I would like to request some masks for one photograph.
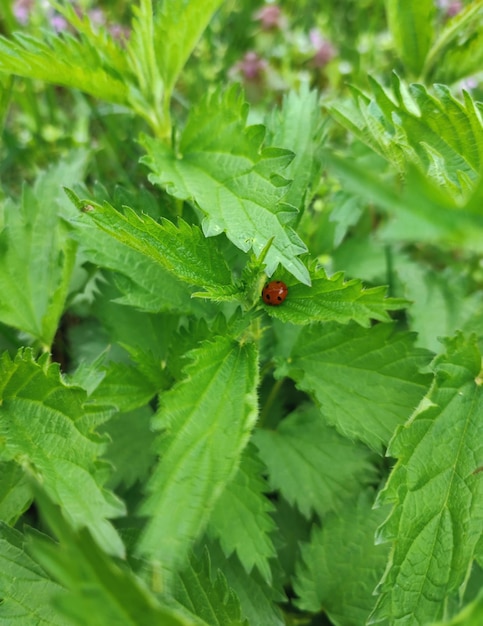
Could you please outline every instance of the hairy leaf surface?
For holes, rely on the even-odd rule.
[[[2,400],[0,408],[0,460],[15,461],[40,481],[53,501],[61,505],[67,516],[74,526],[87,526],[97,541],[110,552],[120,555],[124,549],[117,533],[107,519],[124,514],[124,506],[114,495],[102,487],[105,470],[99,460],[105,446],[93,432],[94,428],[108,417],[110,413],[100,411],[100,407],[88,406],[86,392],[78,387],[66,385],[60,377],[57,365],[48,365],[46,357],[34,362],[30,350],[17,353],[14,362],[5,352],[0,361],[0,396]]]
[[[211,512],[222,492],[235,474],[256,418],[257,353],[253,344],[238,345],[228,338],[218,337],[191,352],[191,362],[185,371],[185,378],[161,398],[161,407],[154,421],[154,426],[163,431],[157,444],[160,460],[147,487],[148,495],[139,512],[149,518],[138,546],[138,554],[158,562],[168,577],[182,565],[193,542],[205,528]]]
[[[227,557],[234,551],[249,574],[255,565],[266,581],[270,583],[272,576],[268,559],[276,557],[275,549],[269,534],[275,527],[269,513],[275,509],[264,494],[268,490],[268,486],[262,477],[264,467],[257,457],[253,448],[249,447],[244,452],[240,466],[232,481],[228,484],[218,500],[211,515],[208,527],[208,533],[218,539]]]
[[[306,285],[311,283],[306,267],[297,256],[307,249],[297,234],[287,224],[294,215],[295,208],[286,204],[287,181],[281,177],[293,155],[285,150],[273,148],[261,149],[264,131],[262,126],[246,126],[248,110],[237,90],[232,88],[222,95],[218,94],[202,101],[200,105],[192,110],[176,151],[155,139],[144,137],[143,142],[149,154],[141,160],[153,171],[149,177],[152,182],[163,187],[175,197],[192,202],[200,208],[205,216],[203,230],[207,236],[225,233],[234,244],[245,252],[252,249],[258,256],[272,238],[274,238],[265,258],[267,273],[271,275],[279,263]]]
[[[314,511],[321,516],[332,510],[340,510],[343,502],[355,496],[364,484],[368,484],[375,479],[375,469],[371,463],[371,454],[368,448],[339,435],[334,428],[326,425],[323,417],[316,407],[305,407],[295,412],[282,420],[276,430],[257,430],[254,436],[254,442],[260,451],[260,455],[268,469],[270,485],[274,490],[278,490],[291,505],[295,504],[306,518],[310,518]]]
[[[207,626],[205,622],[180,610],[163,605],[147,587],[132,571],[120,566],[94,542],[88,530],[84,528],[76,532],[62,516],[61,512],[41,493],[37,493],[37,499],[41,505],[41,511],[59,540],[59,545],[36,535],[32,542],[32,551],[39,561],[67,590],[56,598],[56,605],[61,613],[68,619],[68,623],[80,626],[86,626],[86,615],[91,626],[105,626],[112,623],[121,626],[152,626],[156,624],[171,626]]]
[[[364,326],[370,326],[372,319],[387,322],[391,319],[387,311],[400,309],[404,307],[407,302],[402,298],[387,298],[387,288],[383,286],[368,288],[364,288],[362,281],[355,279],[344,281],[343,272],[338,272],[329,278],[322,268],[313,273],[312,287],[302,284],[292,284],[290,279],[285,281],[290,291],[282,306],[276,307],[265,305],[265,309],[270,316],[285,322],[304,325],[316,322],[336,321],[340,323],[349,323],[352,319]]]
[[[246,621],[242,619],[239,601],[235,593],[228,585],[226,579],[218,568],[215,575],[212,570],[208,551],[206,549],[200,558],[192,557],[188,565],[175,579],[173,590],[173,595],[179,602],[193,613],[201,617],[211,626],[248,626]]]
[[[374,624],[387,619],[395,625],[406,623],[410,614],[414,624],[422,625],[442,618],[448,597],[458,592],[465,583],[483,527],[483,484],[480,471],[483,464],[483,428],[481,420],[483,400],[480,375],[481,359],[474,339],[466,339],[460,334],[446,342],[446,352],[435,360],[436,380],[428,395],[427,400],[407,423],[399,429],[389,447],[388,454],[398,459],[380,500],[393,505],[392,513],[380,530],[380,539],[393,542],[390,561],[379,588],[380,596],[372,619]]]
[[[293,377],[299,388],[314,396],[327,423],[335,426],[341,434],[352,439],[359,439],[377,451],[386,446],[396,427],[408,419],[424,395],[430,382],[430,377],[418,371],[429,362],[429,353],[421,349],[414,348],[414,335],[395,332],[392,324],[380,324],[368,329],[361,328],[354,324],[343,326],[336,324],[324,324],[304,328],[299,335],[288,361],[279,365],[276,375]]]
[[[51,600],[53,596],[64,593],[63,588],[48,577],[45,571],[32,558],[24,549],[24,535],[0,521],[0,621],[1,625],[14,624],[25,626],[65,626],[64,618],[52,605]]]

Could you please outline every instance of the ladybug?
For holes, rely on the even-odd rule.
[[[263,289],[262,294],[262,298],[265,304],[272,306],[277,306],[283,303],[286,298],[288,293],[288,289],[285,283],[279,280],[269,282]]]

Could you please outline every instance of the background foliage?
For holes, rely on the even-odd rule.
[[[0,213],[0,625],[336,625],[480,626],[482,610],[483,449],[481,352],[483,345],[483,236],[482,1],[419,0],[299,1],[169,0],[48,2],[14,1],[0,7],[0,119],[2,123]],[[266,306],[260,291],[270,279],[285,281],[289,294],[281,306]]]

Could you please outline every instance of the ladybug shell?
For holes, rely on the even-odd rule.
[[[263,289],[262,294],[262,298],[265,304],[272,306],[277,306],[283,303],[286,298],[288,293],[288,289],[285,283],[279,280],[269,282]]]

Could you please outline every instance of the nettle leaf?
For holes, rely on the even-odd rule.
[[[86,220],[93,220],[97,228],[108,234],[114,241],[123,245],[119,250],[127,248],[144,257],[178,279],[191,285],[197,285],[221,292],[225,290],[235,292],[230,271],[224,260],[216,240],[206,238],[198,227],[189,225],[180,219],[177,226],[164,218],[160,224],[147,215],[140,216],[126,206],[123,215],[108,204],[84,203],[84,214],[73,222],[79,224]],[[111,260],[112,268],[116,268]]]
[[[373,93],[372,99],[353,88],[353,102],[338,102],[329,107],[332,116],[358,138],[390,162],[402,173],[406,172],[409,164],[414,164],[438,184],[444,186],[454,197],[465,196],[474,188],[483,164],[483,123],[479,107],[469,94],[465,93],[463,102],[458,101],[445,85],[434,85],[432,95],[422,84],[412,84],[408,87],[394,74],[392,92],[390,96],[375,79],[370,80]]]
[[[376,529],[387,513],[387,509],[373,509],[374,495],[373,491],[362,491],[358,498],[346,503],[339,513],[327,516],[322,527],[315,527],[310,538],[310,542],[302,546],[302,561],[298,564],[294,587],[299,599],[295,602],[301,609],[314,612],[325,611],[333,624],[340,626],[360,626],[366,622],[374,603],[373,589],[386,564],[388,549],[383,546],[376,546],[374,540]]]
[[[463,78],[468,77],[480,71],[483,61],[483,7],[480,2],[476,1],[461,7],[460,11],[452,18],[447,20],[427,56],[425,71],[426,83],[435,81],[447,84],[451,84]]]
[[[52,597],[63,593],[64,589],[52,580],[40,566],[25,550],[24,543],[24,535],[0,521],[0,623],[4,625],[11,624],[22,624],[22,626],[65,626],[65,619],[51,604]]]
[[[239,601],[235,593],[228,585],[226,580],[219,568],[213,577],[209,554],[206,548],[199,559],[192,555],[188,565],[181,573],[176,576],[173,588],[173,595],[178,602],[203,619],[211,626],[248,626],[247,622],[242,619]]]
[[[338,272],[329,278],[321,267],[313,273],[312,286],[301,284],[292,284],[290,277],[285,280],[289,290],[288,295],[282,306],[275,306],[263,305],[269,315],[284,322],[307,325],[316,322],[336,321],[340,323],[349,323],[352,319],[364,327],[369,327],[372,319],[387,322],[391,320],[387,310],[396,310],[406,307],[407,301],[401,298],[387,298],[387,288],[383,286],[364,288],[362,281],[355,279],[344,281],[344,272]]]
[[[476,599],[463,608],[453,619],[449,619],[442,622],[432,623],[431,626],[480,626],[483,622],[483,591],[480,591]]]
[[[455,338],[446,341],[446,353],[435,359],[436,380],[424,402],[408,422],[398,430],[389,447],[388,454],[398,459],[380,499],[393,505],[392,513],[380,530],[380,540],[393,542],[390,560],[379,588],[380,596],[372,618],[374,623],[388,619],[393,624],[404,623],[410,614],[414,624],[423,624],[443,618],[448,597],[455,595],[464,587],[483,528],[483,484],[480,471],[483,464],[483,426],[481,421],[483,398],[480,375],[481,359],[475,339],[458,334]]]
[[[286,601],[286,597],[280,584],[275,582],[269,583],[265,581],[256,569],[249,574],[234,554],[227,558],[220,546],[216,543],[209,543],[208,546],[213,570],[220,569],[227,581],[229,586],[236,594],[240,602],[242,615],[250,625],[255,624],[262,624],[266,626],[284,626],[286,622],[281,613],[278,604]]]
[[[385,0],[389,28],[394,39],[396,49],[403,63],[413,75],[419,76],[423,68],[426,58],[434,37],[434,27],[435,5],[433,0]]]
[[[235,551],[238,557],[248,573],[256,566],[266,581],[271,582],[272,576],[268,559],[275,557],[275,550],[269,534],[275,527],[274,522],[268,514],[275,509],[263,493],[268,492],[268,486],[262,477],[264,466],[257,457],[255,450],[249,446],[244,453],[238,470],[217,501],[211,515],[207,530],[209,535],[218,539],[227,557]]]
[[[256,348],[253,344],[239,345],[227,337],[219,337],[190,352],[191,360],[185,371],[185,378],[161,398],[161,407],[154,420],[154,427],[163,431],[156,445],[160,460],[147,487],[147,496],[139,513],[149,518],[141,537],[137,550],[139,555],[159,562],[169,581],[170,576],[182,565],[193,542],[205,528],[217,500],[236,472],[256,418],[256,388],[258,381]]]
[[[274,109],[267,121],[268,136],[266,141],[270,145],[292,151],[295,156],[284,171],[284,176],[293,180],[285,198],[285,202],[296,207],[301,211],[307,206],[320,182],[320,176],[322,168],[322,160],[323,124],[322,111],[317,92],[309,90],[305,82],[300,88],[299,92],[291,91],[285,96],[281,109]]]
[[[345,501],[352,498],[360,491],[362,486],[369,484],[376,479],[376,470],[371,461],[374,456],[366,446],[354,442],[338,434],[335,429],[325,424],[322,416],[316,407],[304,407],[296,411],[281,421],[276,430],[268,430],[258,429],[254,435],[254,443],[259,449],[261,457],[267,467],[269,482],[273,490],[278,490],[291,505],[296,505],[305,517],[310,518],[314,511],[323,517],[330,510],[340,511]]]
[[[22,468],[14,461],[8,462],[0,462],[0,520],[4,521],[8,524],[13,526],[21,515],[23,514],[30,504],[32,499],[32,494],[28,478]]]
[[[192,110],[176,151],[156,139],[144,137],[142,141],[148,153],[142,160],[152,171],[148,178],[175,197],[193,202],[204,214],[203,231],[208,236],[224,233],[236,246],[247,253],[251,248],[258,256],[273,237],[273,241],[264,259],[269,276],[280,263],[302,283],[311,284],[308,272],[298,255],[306,251],[306,247],[296,233],[286,223],[292,219],[295,209],[286,203],[287,181],[280,176],[292,158],[292,153],[282,149],[261,147],[264,136],[263,126],[246,126],[248,109],[236,87],[222,94],[217,93],[202,100],[199,106]]]
[[[62,516],[61,511],[41,492],[36,495],[43,515],[59,540],[59,545],[38,535],[31,540],[31,549],[34,555],[50,574],[65,586],[66,590],[55,599],[55,605],[60,613],[67,618],[69,624],[85,626],[87,615],[90,626],[105,626],[112,623],[121,626],[152,626],[159,623],[168,626],[207,626],[206,623],[185,611],[166,606],[151,593],[143,582],[127,568],[121,568],[115,560],[104,552],[93,539],[86,527],[76,532]]]
[[[345,188],[388,212],[392,219],[380,229],[380,235],[385,241],[404,242],[427,242],[437,244],[443,244],[458,248],[464,247],[469,250],[480,253],[483,249],[483,216],[481,212],[481,199],[483,195],[483,177],[464,202],[451,196],[443,186],[432,181],[413,166],[410,167],[403,191],[393,183],[383,179],[377,173],[368,171],[367,166],[335,155],[331,155],[327,157],[333,169],[343,179]]]
[[[0,459],[4,461],[15,461],[40,481],[53,501],[62,506],[66,515],[75,527],[87,526],[101,546],[113,554],[122,555],[124,548],[118,534],[107,519],[124,514],[124,506],[113,494],[102,487],[101,481],[105,476],[105,469],[98,459],[106,447],[93,432],[94,428],[109,417],[109,412],[98,406],[87,405],[87,394],[83,389],[65,384],[60,376],[57,364],[48,364],[47,354],[35,363],[30,350],[19,351],[13,362],[5,352],[0,361],[0,392],[2,400],[0,408]]]
[[[155,13],[153,39],[157,63],[167,91],[171,93],[181,71],[211,19],[214,13],[222,4],[223,0],[198,0],[194,2],[183,0],[165,0],[161,3],[157,3],[157,9]]]
[[[430,353],[414,347],[414,334],[396,332],[392,324],[378,324],[369,329],[362,328],[353,323],[347,326],[330,323],[303,328],[285,362],[280,359],[276,373],[278,377],[287,376],[296,381],[297,387],[313,396],[320,406],[321,413],[328,424],[334,425],[341,434],[351,439],[358,439],[377,451],[386,446],[396,427],[409,417],[426,392],[431,379],[429,375],[420,373],[420,369],[428,365]]]
[[[0,321],[30,334],[48,349],[52,342],[63,310],[75,259],[75,246],[69,238],[59,218],[61,204],[65,199],[61,184],[77,181],[84,173],[86,154],[82,152],[75,152],[48,170],[39,175],[32,188],[24,186],[21,205],[17,206],[13,200],[7,199],[3,207],[3,224],[0,217]]]
[[[441,271],[426,267],[420,262],[415,263],[406,259],[399,259],[395,264],[395,270],[404,285],[404,291],[405,295],[411,303],[408,307],[407,312],[412,330],[418,333],[417,345],[430,349],[434,352],[440,352],[443,346],[438,338],[453,335],[458,329],[469,332],[476,332],[483,337],[483,320],[481,314],[483,307],[483,293],[474,290],[471,278],[463,273],[460,268],[448,267]]]
[[[121,50],[111,54],[115,48],[111,45],[98,46],[98,38],[83,35],[79,38],[67,34],[59,35],[45,32],[42,39],[19,33],[15,34],[12,39],[0,38],[0,71],[11,73],[27,78],[49,82],[79,89],[98,98],[114,103],[123,104],[127,102],[128,91],[125,78],[129,72],[128,66],[121,60],[126,56],[121,54]]]

